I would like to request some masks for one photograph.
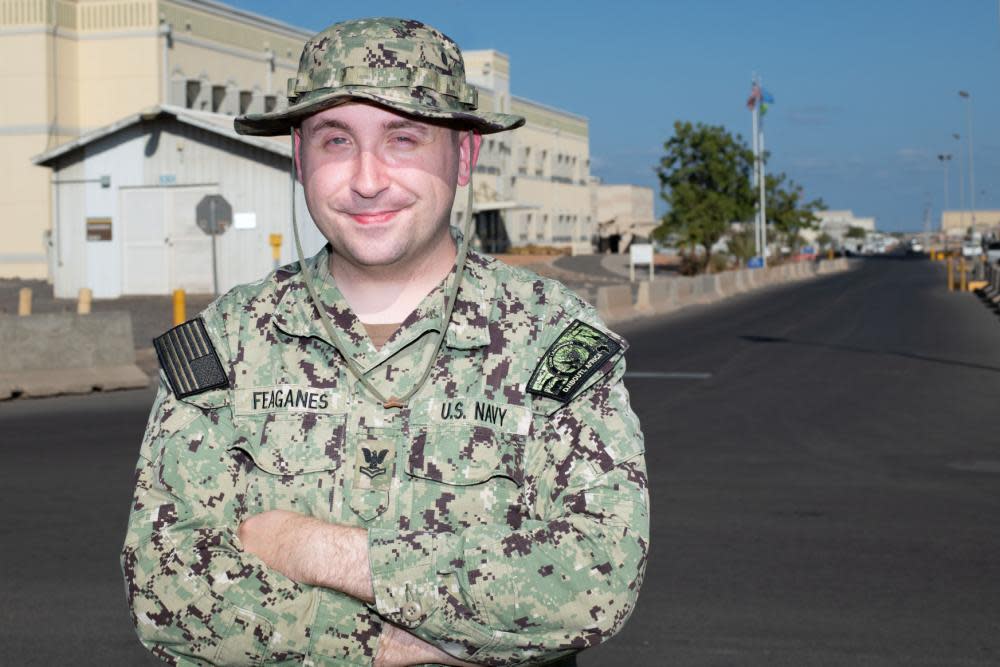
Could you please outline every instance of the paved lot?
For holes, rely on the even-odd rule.
[[[631,348],[629,388],[645,431],[653,507],[653,549],[639,607],[621,637],[580,657],[582,667],[605,665],[817,665],[1000,665],[1000,455],[996,398],[1000,393],[1000,321],[971,296],[943,292],[940,268],[923,261],[870,260],[854,272],[767,290],[627,327]],[[0,486],[4,497],[0,536],[0,664],[154,665],[132,638],[117,563],[130,493],[131,471],[152,393],[124,393],[0,403]],[[701,374],[704,379],[678,379],[677,372]]]

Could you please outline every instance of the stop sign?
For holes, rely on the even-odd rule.
[[[233,213],[231,205],[221,195],[213,194],[202,198],[196,206],[196,222],[198,227],[208,235],[220,235],[225,232],[232,223]]]

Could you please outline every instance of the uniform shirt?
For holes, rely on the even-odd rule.
[[[385,618],[459,658],[490,665],[539,664],[598,643],[616,633],[632,611],[642,579],[648,546],[648,501],[642,437],[623,383],[625,342],[608,334],[622,348],[593,371],[565,402],[526,391],[534,370],[557,337],[577,318],[604,330],[594,310],[558,283],[471,252],[451,321],[429,379],[402,409],[385,408],[352,376],[325,333],[295,265],[280,269],[260,282],[235,288],[201,314],[230,385],[178,400],[162,381],[141,446],[134,499],[122,561],[130,605],[140,639],[155,655],[184,664],[371,665]],[[370,606],[333,590],[294,583],[242,550],[236,532],[245,518],[270,509],[283,509],[367,529],[375,600]],[[416,383],[431,355],[445,306],[444,284],[431,292],[379,350],[374,346],[329,275],[326,248],[306,263],[332,321],[344,334],[345,348],[384,395],[400,396]]]

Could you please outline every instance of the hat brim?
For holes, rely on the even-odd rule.
[[[432,109],[416,103],[411,104],[380,96],[369,88],[360,86],[348,86],[288,107],[282,110],[265,113],[243,115],[234,119],[234,129],[239,134],[257,136],[275,136],[289,133],[291,128],[297,126],[306,118],[318,112],[356,100],[367,101],[413,117],[452,124],[463,129],[472,129],[481,134],[489,134],[511,130],[524,125],[525,118],[517,115],[465,110]]]

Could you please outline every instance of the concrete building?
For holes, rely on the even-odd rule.
[[[189,210],[189,198],[209,192],[235,197],[238,210],[257,213],[260,235],[274,231],[287,234],[287,183],[261,175],[288,161],[282,139],[259,144],[238,137],[230,130],[233,115],[276,108],[283,104],[287,79],[295,75],[298,54],[309,32],[210,0],[0,0],[0,85],[19,93],[18,104],[0,108],[0,164],[11,177],[0,183],[0,214],[4,222],[4,242],[0,249],[0,277],[50,277],[64,296],[88,285],[100,296],[135,293],[138,285],[127,271],[134,254],[136,189],[162,190],[161,199],[144,195],[144,207],[157,200],[167,208],[151,217],[170,227],[172,210]],[[487,252],[501,252],[521,244],[558,245],[577,253],[591,252],[597,217],[590,176],[589,125],[585,117],[512,95],[510,59],[497,50],[465,51],[468,78],[478,88],[481,108],[526,116],[528,125],[513,132],[485,137],[475,179],[476,244]],[[182,286],[204,291],[204,276],[192,282],[175,259],[160,259],[172,268],[160,282],[144,287],[158,293]],[[233,178],[258,179],[271,203],[243,202]],[[270,249],[257,238],[246,248],[261,255],[243,265],[270,267]],[[457,197],[454,223],[462,223],[464,196]],[[239,273],[224,269],[223,287]],[[248,166],[236,163],[253,153]],[[236,176],[243,169],[258,175]]]
[[[948,210],[942,212],[940,229],[947,236],[951,238],[962,238],[971,232],[985,235],[989,234],[996,235],[1000,232],[1000,210],[977,210],[973,212],[966,210]]]
[[[622,250],[635,238],[648,239],[659,222],[654,215],[654,193],[652,188],[633,185],[602,184],[598,179],[592,179],[592,185],[597,224],[596,232],[603,239],[618,239],[617,243],[610,244],[613,251],[617,244]]]
[[[804,230],[801,234],[805,241],[810,244],[815,244],[819,236],[826,234],[831,237],[837,246],[843,246],[848,232],[851,227],[861,228],[868,233],[876,233],[876,219],[872,217],[856,217],[851,210],[826,210],[815,212],[819,220],[816,229]]]
[[[32,165],[30,158],[153,105],[172,103],[182,107],[231,113],[280,105],[288,76],[294,75],[301,46],[309,33],[274,20],[205,0],[0,0],[0,89],[5,90],[5,103],[0,108],[0,168],[6,176],[0,182],[0,218],[3,222],[4,243],[0,248],[0,276],[45,277],[49,274],[53,188],[47,168]]]
[[[271,234],[282,234],[281,263],[291,262],[295,256],[289,210],[291,148],[287,139],[248,137],[234,133],[230,116],[163,105],[147,109],[46,152],[36,160],[53,171],[54,201],[52,280],[56,297],[73,297],[81,286],[91,287],[96,298],[110,298],[131,294],[167,294],[176,288],[194,293],[212,293],[217,278],[220,294],[237,284],[255,281],[274,267],[269,242]],[[214,239],[197,225],[196,206],[206,195],[221,195],[233,210],[233,225]],[[315,253],[325,242],[312,222],[299,189],[296,206],[306,254]],[[217,275],[213,270],[213,241],[216,245]]]

